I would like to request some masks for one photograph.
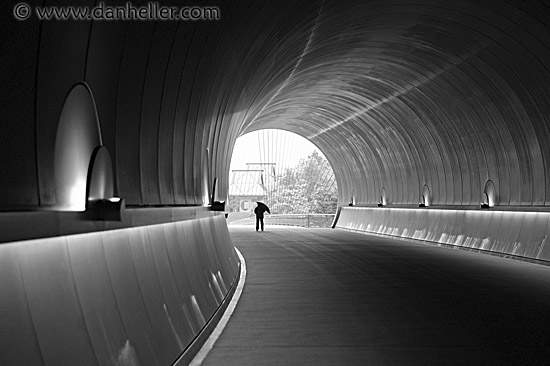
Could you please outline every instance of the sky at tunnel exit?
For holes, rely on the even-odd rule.
[[[316,146],[304,138],[296,134],[287,131],[270,129],[272,130],[261,130],[252,132],[239,137],[236,142],[231,161],[231,170],[262,169],[266,163],[275,163],[276,171],[281,174],[285,168],[293,167],[298,164],[300,160],[305,158],[316,150],[324,156],[316,147]],[[252,164],[260,163],[264,165],[252,165]]]

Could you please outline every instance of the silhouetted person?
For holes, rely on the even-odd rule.
[[[261,225],[261,231],[264,231],[264,220],[263,222],[264,216],[264,212],[266,212],[270,213],[268,206],[267,206],[261,202],[257,202],[258,206],[254,209],[254,212],[256,216],[256,231],[258,231],[260,227],[260,223]]]

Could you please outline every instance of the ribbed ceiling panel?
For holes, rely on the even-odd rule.
[[[63,102],[70,88],[79,83],[87,83],[95,99],[103,140],[113,159],[118,193],[130,205],[194,205],[206,203],[214,178],[218,177],[218,196],[227,195],[230,158],[236,137],[247,132],[265,128],[282,128],[309,138],[325,153],[336,173],[342,205],[353,197],[357,204],[377,204],[383,187],[391,204],[417,204],[424,184],[429,187],[435,205],[479,205],[486,180],[493,180],[500,205],[550,205],[550,11],[546,1],[327,0],[313,1],[220,1],[221,19],[215,21],[39,22],[34,19],[15,21],[11,8],[2,10],[2,25],[6,30],[2,50],[3,81],[1,112],[9,123],[1,126],[3,166],[0,201],[3,208],[56,205],[56,189],[53,177],[56,133]],[[21,90],[14,93],[15,80],[21,80]],[[82,6],[94,6],[94,1],[82,1]]]

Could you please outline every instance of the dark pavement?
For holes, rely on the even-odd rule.
[[[478,253],[331,229],[310,229],[268,226],[263,234],[255,232],[253,227],[229,227],[233,241],[246,259],[248,274],[242,296],[230,321],[203,365],[505,365],[550,365],[550,268]]]

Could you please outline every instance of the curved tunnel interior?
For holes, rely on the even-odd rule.
[[[223,214],[213,209],[214,197],[228,197],[231,156],[237,137],[261,129],[283,129],[305,137],[318,147],[330,162],[337,181],[340,210],[337,215],[338,227],[493,251],[550,262],[550,134],[550,3],[546,0],[410,0],[218,1],[214,4],[197,0],[195,9],[211,9],[216,19],[178,20],[39,20],[36,9],[59,5],[50,0],[31,5],[26,19],[17,19],[16,5],[6,0],[0,6],[2,37],[0,44],[0,154],[2,158],[0,174],[0,286],[6,294],[0,300],[11,316],[0,319],[0,325],[15,335],[1,344],[0,363],[21,364],[24,354],[30,364],[75,364],[74,355],[61,352],[66,342],[80,350],[82,364],[107,364],[118,357],[114,351],[144,360],[166,364],[178,358],[229,293],[240,269]],[[128,208],[113,220],[93,220],[73,212],[87,205],[87,196]],[[148,1],[113,1],[101,6],[148,7]],[[89,9],[99,5],[94,0],[80,0],[74,4]],[[61,284],[48,293],[49,283]],[[67,358],[57,363],[58,351]],[[26,353],[28,339],[34,350]],[[137,268],[131,275],[123,268]],[[97,293],[108,294],[99,302]]]
[[[65,96],[73,86],[85,81],[95,98],[104,144],[112,154],[118,192],[130,206],[203,204],[215,176],[218,180],[218,196],[227,196],[230,157],[236,138],[246,132],[267,128],[280,128],[302,135],[320,147],[336,171],[340,197],[354,197],[356,205],[377,204],[383,188],[390,204],[418,204],[424,186],[429,188],[431,205],[480,205],[487,180],[494,184],[496,206],[547,206],[550,202],[549,92],[550,88],[548,5],[539,1],[458,1],[443,4],[437,1],[349,1],[283,3],[233,2],[219,5],[220,20],[187,22],[20,22],[10,19],[5,65],[10,72],[3,75],[3,114],[13,121],[2,125],[2,140],[6,157],[0,199],[3,207],[55,206],[64,200],[55,189],[56,132]]]
[[[278,47],[270,58],[284,73],[273,73],[262,83],[273,86],[257,97],[261,101],[251,106],[244,122],[244,129],[278,126],[299,133],[318,144],[336,168],[343,198],[353,193],[357,204],[375,204],[383,189],[386,193],[385,202],[397,204],[415,204],[424,185],[432,191],[431,203],[435,205],[478,205],[483,195],[486,182],[491,180],[497,193],[494,205],[548,205],[548,125],[548,51],[546,27],[532,18],[532,14],[512,11],[511,4],[504,4],[499,9],[491,4],[455,2],[444,5],[426,2],[406,5],[380,2],[331,6],[330,2],[319,6],[315,19],[311,15],[310,25],[301,29],[302,41],[297,41],[295,57],[278,59]]]

